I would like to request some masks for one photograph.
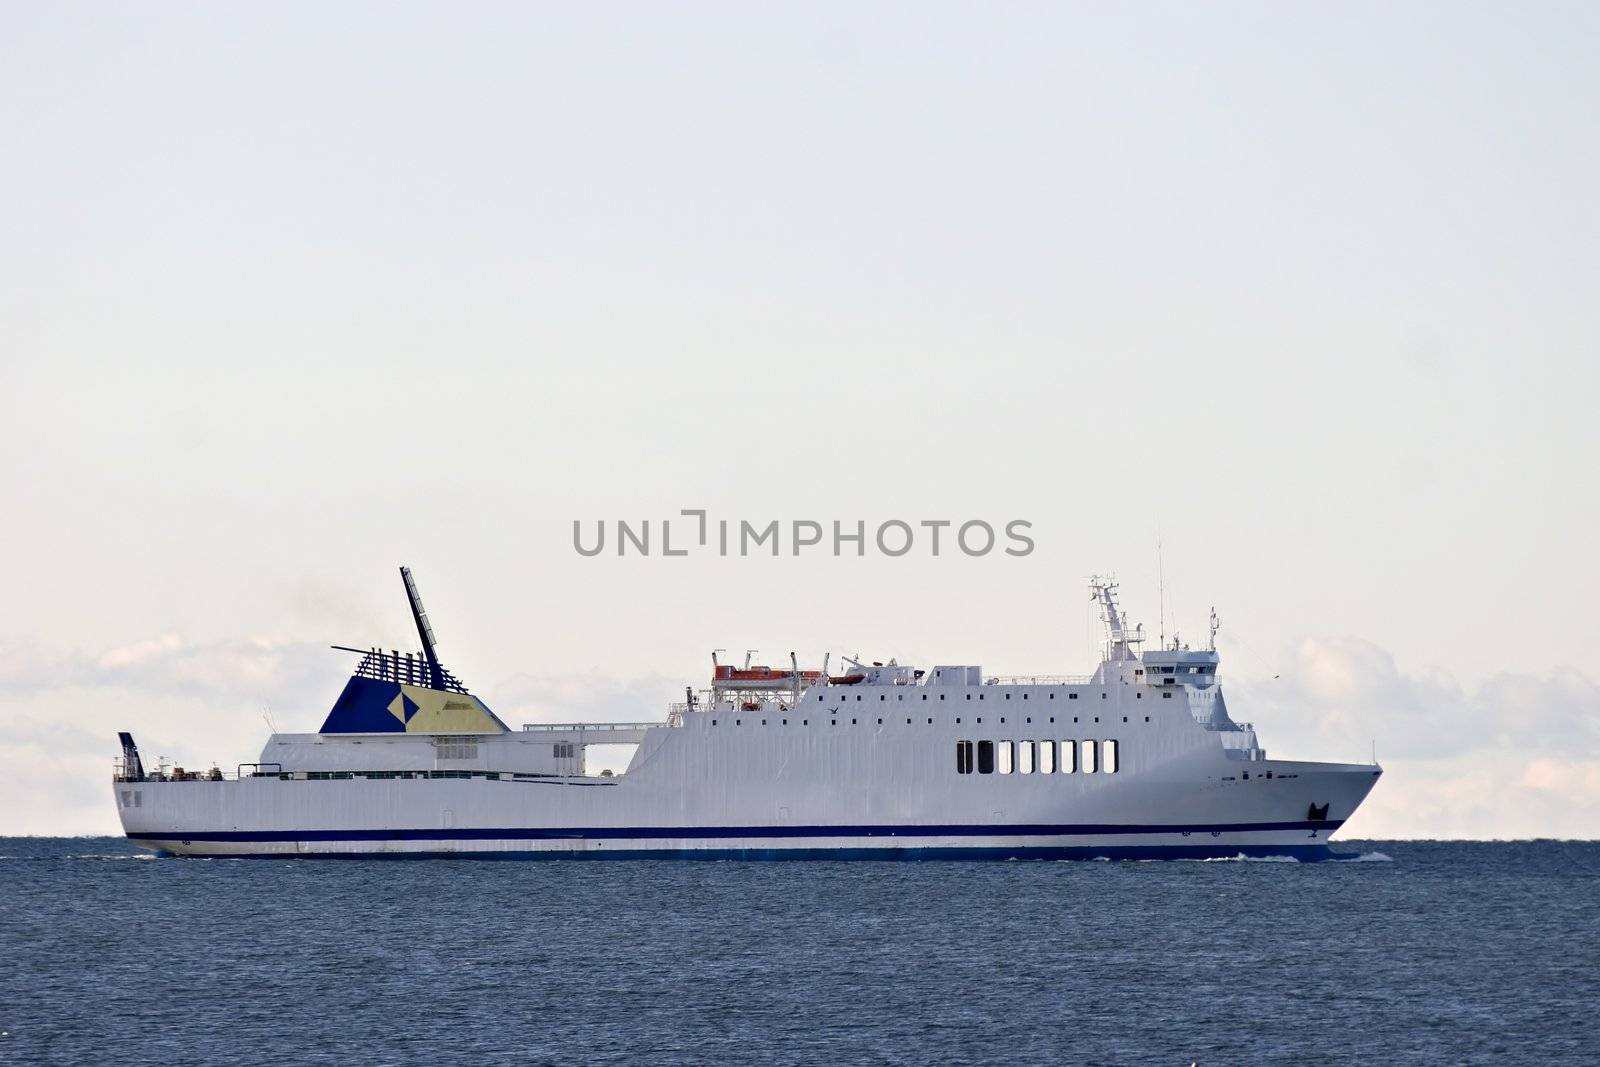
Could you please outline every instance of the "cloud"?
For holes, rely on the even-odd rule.
[[[16,698],[68,686],[111,686],[167,694],[228,699],[254,693],[257,698],[269,698],[275,693],[294,696],[326,676],[326,648],[316,643],[257,640],[192,644],[176,633],[169,633],[92,653],[51,651],[21,643],[0,646],[0,697]]]
[[[683,699],[681,682],[658,674],[621,680],[592,669],[586,673],[538,675],[518,673],[495,687],[491,705],[508,723],[531,722],[628,721],[640,722],[665,720],[669,701]]]
[[[0,833],[121,833],[110,800],[109,778],[118,730],[132,730],[149,760],[164,756],[186,767],[231,766],[254,759],[269,730],[263,715],[268,707],[284,730],[315,730],[343,682],[338,667],[330,665],[326,649],[314,644],[260,640],[195,644],[176,634],[165,634],[93,653],[63,652],[22,644],[0,646],[0,750],[8,755],[8,772],[0,780]]]
[[[1342,836],[1396,838],[1594,837],[1600,830],[1600,686],[1577,669],[1496,674],[1470,690],[1439,669],[1404,670],[1381,647],[1355,637],[1317,638],[1300,641],[1292,668],[1277,679],[1224,680],[1233,717],[1255,722],[1272,757],[1363,761],[1375,740],[1386,774]],[[0,647],[0,746],[12,763],[0,784],[0,833],[119,833],[107,779],[117,730],[132,729],[149,759],[164,755],[185,767],[230,766],[254,759],[269,730],[262,711],[268,707],[283,731],[314,731],[343,683],[342,667],[320,645],[262,640],[196,644],[177,634],[163,634],[90,654],[18,646]],[[681,680],[659,675],[620,678],[593,672],[514,675],[483,691],[486,701],[514,728],[522,722],[659,721],[682,692]]]
[[[1274,680],[1246,680],[1225,685],[1231,715],[1258,723],[1264,747],[1276,758],[1363,760],[1375,748],[1386,775],[1346,831],[1346,836],[1408,837],[1593,837],[1600,829],[1600,686],[1577,669],[1564,666],[1542,675],[1520,672],[1498,673],[1470,690],[1436,667],[1404,672],[1385,649],[1355,637],[1304,638],[1296,648],[1293,669]]]

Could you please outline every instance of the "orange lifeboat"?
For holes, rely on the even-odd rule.
[[[802,688],[818,683],[823,679],[820,671],[795,671],[787,669],[776,669],[769,666],[752,666],[748,668],[736,668],[730,665],[717,665],[714,670],[712,682],[714,688],[721,689],[775,690],[792,688],[797,682]]]

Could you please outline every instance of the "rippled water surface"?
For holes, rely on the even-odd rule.
[[[178,860],[145,858],[118,839],[0,839],[0,1063],[312,1062],[862,1062],[1007,1061],[1085,1063],[1593,1063],[1600,1054],[1600,844],[1344,843],[1368,862],[689,863],[685,862],[552,863]]]

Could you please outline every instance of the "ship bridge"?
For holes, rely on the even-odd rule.
[[[1205,688],[1215,684],[1219,657],[1214,649],[1191,650],[1184,647],[1145,651],[1140,657],[1146,685],[1166,685],[1181,684]]]

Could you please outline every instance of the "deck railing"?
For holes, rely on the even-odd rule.
[[[1092,676],[1070,675],[1037,675],[1033,676],[995,676],[985,679],[985,685],[1079,685],[1092,683]]]
[[[523,732],[584,732],[588,733],[629,732],[666,727],[677,724],[670,721],[665,721],[622,723],[573,723],[563,724],[541,723],[523,724],[522,728]]]

